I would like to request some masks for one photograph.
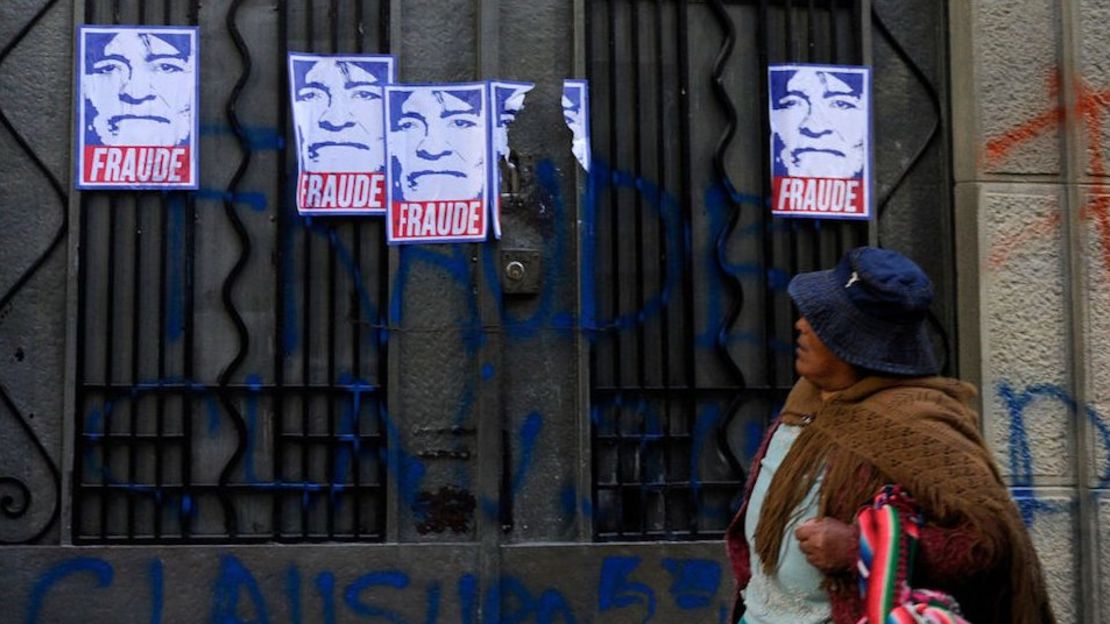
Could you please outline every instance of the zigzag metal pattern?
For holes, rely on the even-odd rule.
[[[0,310],[5,310],[60,246],[68,231],[68,196],[61,183],[50,171],[14,126],[0,106],[0,123],[49,183],[56,196],[61,207],[62,219],[49,244],[0,298]],[[20,428],[30,439],[35,450],[46,464],[54,482],[54,506],[47,522],[28,539],[12,541],[0,539],[0,544],[17,543],[36,543],[56,524],[60,513],[61,489],[61,476],[57,466],[4,387],[0,384],[0,401],[15,417]],[[14,520],[24,517],[33,504],[32,494],[27,485],[15,477],[0,477],[0,484],[16,488],[19,492],[19,500],[7,495],[0,497],[0,510],[6,518]],[[50,0],[35,14],[0,52],[0,68],[11,53],[26,37],[58,0]]]
[[[251,148],[236,112],[238,99],[251,73],[252,61],[250,53],[239,31],[235,20],[242,0],[234,0],[229,8],[226,19],[226,26],[244,65],[241,75],[233,87],[225,109],[229,124],[238,140],[243,156],[228,186],[224,201],[225,213],[234,229],[241,246],[241,253],[224,281],[221,291],[223,305],[235,326],[239,349],[233,359],[219,375],[218,382],[221,387],[227,386],[247,355],[249,347],[249,332],[233,301],[233,292],[235,284],[251,256],[252,248],[247,231],[237,214],[233,198],[251,161]],[[237,537],[237,518],[230,491],[226,487],[230,480],[232,472],[238,467],[246,451],[248,434],[246,424],[240,412],[226,392],[220,392],[220,400],[232,420],[238,439],[237,448],[219,475],[220,499],[225,515],[225,525],[230,537]]]
[[[712,161],[718,183],[724,188],[729,210],[728,221],[716,238],[716,259],[725,283],[729,285],[732,296],[732,302],[719,327],[716,342],[718,350],[730,371],[736,376],[739,390],[724,412],[717,430],[717,448],[743,480],[743,471],[728,442],[728,429],[745,397],[743,390],[747,385],[739,364],[728,350],[729,335],[744,306],[745,300],[743,287],[738,276],[728,268],[726,253],[728,240],[735,231],[740,215],[740,204],[734,200],[739,194],[725,169],[724,160],[725,154],[734,139],[738,123],[737,110],[728,92],[723,75],[725,68],[735,46],[737,35],[735,25],[721,0],[711,0],[710,5],[725,34],[711,72],[713,91],[720,105],[724,108],[727,118],[726,127],[714,150]]]

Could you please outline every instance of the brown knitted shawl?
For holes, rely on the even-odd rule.
[[[967,525],[984,541],[978,545],[989,559],[1010,566],[1009,587],[1002,588],[998,604],[1011,604],[1015,624],[1040,623],[1051,617],[1040,564],[1020,516],[979,433],[977,414],[966,405],[976,392],[969,384],[938,377],[903,379],[868,377],[822,401],[819,389],[807,380],[800,381],[787,399],[781,418],[809,420],[775,473],[762,506],[753,545],[768,573],[777,569],[785,525],[822,470],[826,472],[819,499],[820,514],[851,523],[857,512],[886,483],[902,484],[916,499],[928,522],[941,526]],[[850,576],[827,578],[829,591],[849,591]]]

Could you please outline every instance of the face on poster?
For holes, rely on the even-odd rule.
[[[289,59],[291,99],[296,136],[299,171],[297,187],[297,206],[301,214],[384,214],[384,149],[383,88],[395,78],[393,57],[381,55],[314,55],[291,53]]]
[[[572,154],[587,173],[590,169],[589,103],[588,90],[588,81],[579,79],[564,79],[562,102],[565,123],[572,132]]]
[[[386,238],[390,244],[429,242],[480,241],[486,238],[492,173],[491,127],[486,83],[425,84],[386,86],[385,95],[388,221]]]
[[[490,100],[493,104],[495,113],[492,135],[492,139],[495,153],[494,162],[491,168],[496,182],[493,186],[491,223],[495,239],[501,239],[500,214],[500,205],[501,179],[499,161],[503,158],[508,164],[510,152],[508,141],[508,133],[509,127],[523,108],[526,95],[534,88],[534,83],[520,82],[497,81],[490,83]]]
[[[774,215],[828,218],[870,218],[870,70],[863,66],[778,65],[769,67],[769,82],[773,189],[772,206]]]
[[[197,155],[196,151],[198,94],[197,58],[197,28],[191,27],[81,26],[78,31],[77,66],[77,188],[145,189],[162,188],[197,189]]]

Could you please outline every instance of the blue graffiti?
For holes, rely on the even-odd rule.
[[[477,619],[478,597],[479,591],[477,578],[471,574],[464,574],[459,578],[457,590],[459,597],[461,616],[461,624],[477,624]]]
[[[292,624],[302,624],[301,591],[301,577],[298,569],[294,564],[287,570],[285,587],[287,603],[289,607],[290,616]]]
[[[334,594],[336,584],[334,574],[325,570],[316,576],[314,585],[321,602],[321,612],[323,624],[335,624],[336,620],[336,612]]]
[[[613,610],[642,605],[644,612],[643,622],[648,622],[654,616],[656,609],[656,600],[654,591],[646,584],[630,581],[629,577],[641,563],[641,557],[623,556],[610,556],[603,559],[598,587],[598,611],[602,613]]]
[[[505,577],[487,592],[483,617],[483,624],[523,624],[534,620],[538,624],[553,624],[558,621],[564,624],[575,624],[576,620],[564,596],[555,589],[547,589],[537,597],[520,581],[512,577]]]
[[[525,419],[519,434],[520,446],[520,456],[518,465],[514,473],[511,486],[511,491],[515,496],[522,488],[529,469],[532,463],[536,443],[543,426],[543,419],[538,412],[531,412]]]
[[[1040,399],[1047,399],[1061,403],[1067,408],[1070,416],[1075,419],[1079,414],[1081,407],[1064,387],[1053,384],[1032,384],[1020,392],[1007,382],[1003,381],[997,384],[996,391],[1006,408],[1010,421],[1009,452],[1009,465],[1013,481],[1013,494],[1026,524],[1031,525],[1037,512],[1055,512],[1069,510],[1072,505],[1055,502],[1045,502],[1037,500],[1032,489],[1034,476],[1033,459],[1025,422],[1025,411],[1034,402]],[[1084,405],[1081,410],[1094,430],[1103,449],[1110,454],[1110,425],[1091,405]],[[1103,463],[1102,472],[1098,475],[1099,487],[1110,485],[1110,458]]]
[[[162,619],[162,615],[164,600],[164,575],[162,562],[157,559],[153,559],[148,568],[148,577],[151,594],[151,611],[150,624],[160,624]]]
[[[709,607],[715,599],[719,589],[722,576],[721,567],[717,561],[704,559],[664,559],[662,565],[672,576],[672,583],[669,590],[676,604],[680,609],[687,610],[699,609]]]
[[[27,624],[34,624],[38,622],[44,599],[48,592],[56,585],[65,578],[75,574],[86,573],[94,575],[98,587],[107,588],[113,583],[113,570],[111,565],[101,559],[95,558],[79,557],[66,560],[56,564],[41,574],[33,586],[30,594],[26,619]]]
[[[211,618],[212,624],[267,624],[269,620],[265,600],[254,576],[234,555],[226,554],[220,557],[220,569],[213,587],[213,600]],[[245,590],[250,600],[254,615],[252,620],[243,620],[239,618],[239,601],[242,590]]]
[[[375,587],[391,587],[397,589],[403,589],[409,585],[409,577],[401,571],[383,571],[366,574],[350,584],[345,593],[345,600],[349,608],[355,613],[365,618],[378,618],[399,624],[404,624],[405,620],[399,615],[384,608],[368,604],[361,601],[362,592]]]
[[[290,622],[300,624],[305,620],[333,624],[342,619],[341,606],[346,614],[369,620],[381,620],[402,624],[409,620],[383,605],[409,605],[413,589],[409,574],[399,570],[374,570],[359,576],[345,587],[341,602],[336,600],[337,582],[335,574],[327,569],[316,573],[313,585],[318,598],[316,614],[305,614],[302,602],[302,571],[294,564],[290,564],[280,582]],[[564,593],[553,587],[532,588],[515,576],[507,575],[493,581],[482,596],[477,576],[465,572],[457,578],[458,620],[462,624],[557,624],[574,624],[578,619]],[[272,620],[264,589],[256,576],[234,553],[220,553],[217,560],[216,577],[211,586],[210,621],[216,624],[263,624]],[[641,621],[651,621],[656,611],[655,590],[630,578],[640,565],[640,557],[612,557],[602,561],[598,587],[600,613],[633,607],[642,608]],[[721,586],[721,566],[716,561],[701,559],[664,559],[659,564],[671,577],[669,592],[680,611],[710,608]],[[41,618],[45,596],[65,578],[75,574],[91,574],[100,590],[112,585],[114,574],[112,565],[98,558],[77,557],[55,564],[41,574],[32,585],[28,601],[27,622],[33,624]],[[151,597],[150,623],[157,624],[163,619],[164,593],[164,573],[161,559],[153,559],[145,570]],[[444,583],[431,579],[423,586],[424,624],[436,624],[441,621]],[[375,603],[370,600],[371,592],[379,598]],[[118,604],[113,613],[120,613]]]

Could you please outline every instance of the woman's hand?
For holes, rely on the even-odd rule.
[[[843,572],[855,566],[858,556],[859,543],[858,532],[854,527],[833,518],[823,517],[808,520],[799,525],[795,531],[795,536],[799,544],[800,549],[811,565],[825,573]]]

